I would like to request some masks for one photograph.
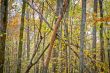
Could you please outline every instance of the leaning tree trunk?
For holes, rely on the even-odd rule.
[[[57,51],[59,47],[57,46],[56,50],[54,47],[53,51],[52,58],[54,58],[52,62],[52,72],[55,73],[57,72],[57,56],[58,52]],[[56,0],[57,4],[56,9],[56,16],[58,17],[61,11],[61,9],[63,5],[63,0]],[[55,22],[56,24],[56,21]],[[58,32],[59,32],[59,31],[58,30]],[[59,39],[58,40],[59,42]]]
[[[0,15],[0,73],[3,73],[3,70],[5,58],[5,47],[6,33],[7,23],[8,9],[8,0],[1,0],[1,4]]]
[[[67,0],[64,0],[64,5],[62,9],[61,8],[61,12],[57,19],[56,23],[55,24],[51,38],[49,47],[47,56],[45,60],[44,67],[44,73],[47,73],[48,66],[50,61],[52,51],[55,39],[56,39],[56,35],[57,35],[58,28],[63,17],[64,12],[65,13],[67,5]]]
[[[84,48],[84,43],[85,31],[86,17],[86,0],[82,0],[82,19],[80,27],[80,55],[79,53],[80,57],[80,73],[84,73],[83,69],[84,71],[84,56],[83,52]]]
[[[26,4],[24,0],[23,1],[22,11],[21,22],[20,29],[19,42],[18,55],[18,60],[17,69],[17,73],[21,73],[21,64],[22,52],[23,39],[23,35],[24,27],[24,22],[25,10]]]

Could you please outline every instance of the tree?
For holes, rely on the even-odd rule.
[[[1,0],[1,8],[0,12],[1,10],[0,15],[0,73],[3,73],[3,66],[4,68],[3,64],[4,66],[5,56],[5,47],[6,33],[7,26],[8,14],[8,0]]]
[[[104,43],[103,30],[104,29],[103,26],[103,22],[101,22],[100,29],[100,52],[101,62],[104,62],[105,58]],[[103,18],[103,0],[99,0],[100,13],[100,17]],[[101,68],[101,71],[103,71],[103,68]]]
[[[67,1],[67,6],[65,15],[64,20],[64,38],[66,39],[65,42],[69,43],[69,39],[68,36],[69,38],[68,29],[68,23],[67,22],[69,14],[69,4],[70,0]],[[66,68],[64,69],[66,69],[66,73],[68,73],[68,68],[69,70],[68,65],[68,47],[65,43],[65,61],[66,59],[65,64]]]
[[[52,72],[56,73],[57,71],[57,58],[58,52],[57,51],[59,47],[57,45],[57,47],[53,49],[52,58],[54,58],[52,62],[53,62],[52,65]],[[58,17],[61,13],[62,8],[63,4],[63,0],[56,0],[57,5],[56,6],[56,17]],[[57,33],[61,32],[59,31],[59,29]],[[56,18],[56,20],[57,20],[57,19]],[[56,24],[56,21],[55,22]],[[59,39],[58,40],[59,42]]]
[[[24,20],[25,12],[26,2],[23,0],[22,11],[21,22],[20,29],[19,42],[18,55],[18,60],[17,69],[17,73],[21,73],[21,64],[22,52],[23,39],[24,26]]]
[[[86,16],[86,0],[82,0],[82,18],[80,28],[80,55],[79,53],[80,57],[80,73],[83,73],[84,69],[84,55],[83,51],[85,47],[84,46],[84,42],[85,34],[85,30]]]
[[[93,33],[92,31],[93,35],[92,40],[93,38],[92,42],[92,46],[93,52],[94,54],[95,53],[94,55],[93,53],[93,57],[95,60],[96,58],[96,41],[97,41],[96,38],[96,23],[98,22],[94,22],[93,27]],[[95,0],[94,1],[94,17],[97,17],[97,2],[99,1]],[[94,73],[95,73],[96,69],[96,65],[94,71]]]
[[[28,22],[27,25],[27,60],[31,59],[30,58],[30,29],[29,16],[30,16],[29,13],[30,12],[28,6],[27,8],[27,14],[26,18]]]
[[[49,63],[51,56],[52,51],[55,39],[56,39],[57,31],[60,23],[66,10],[67,5],[67,1],[69,0],[64,0],[63,2],[64,4],[62,10],[61,8],[61,13],[59,15],[55,24],[51,38],[50,42],[50,46],[49,47],[47,56],[45,60],[44,67],[44,73],[47,73],[47,71]]]

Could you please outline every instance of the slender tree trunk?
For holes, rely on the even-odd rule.
[[[41,62],[42,64],[40,68],[40,73],[43,73],[44,63],[44,54],[41,59]],[[44,2],[42,2],[41,5],[41,10],[40,11],[43,16],[44,6]],[[44,39],[42,44],[43,48],[44,51],[45,47],[45,33],[42,35],[44,35]],[[42,23],[43,21],[41,17],[40,19],[40,27],[41,25],[40,29],[42,28]],[[40,36],[41,37],[42,37],[41,32],[40,30]]]
[[[73,25],[72,18],[70,18],[71,21],[70,24],[71,29],[70,27],[71,33],[70,43],[72,43],[73,37],[72,39],[73,31],[72,33]],[[70,71],[68,72],[73,73],[73,67],[72,63],[70,62],[69,67],[70,67]],[[72,60],[72,58],[71,54],[72,54],[70,49],[69,48],[70,53],[69,51],[70,57],[70,61]]]
[[[45,58],[44,69],[44,73],[47,73],[48,66],[50,59],[52,50],[56,36],[57,31],[59,24],[62,19],[62,16],[59,16],[58,19],[57,23],[54,28],[51,40],[48,53],[46,60]]]
[[[38,30],[37,41],[37,45],[35,40],[35,45],[39,46],[40,47],[40,41],[41,43],[40,34],[41,28],[41,24],[40,22],[40,26]],[[39,63],[40,62],[36,63],[35,68],[35,73],[38,73],[39,71]],[[38,48],[39,50],[39,48],[35,47],[35,51],[36,51],[34,54],[35,58],[37,54],[38,56],[39,54],[38,55],[39,51]],[[39,43],[38,44],[38,42],[39,42]],[[33,58],[34,60],[34,57]]]
[[[64,23],[64,38],[66,39],[65,42],[69,43],[68,32],[68,23],[65,21],[68,21],[68,17],[69,9],[69,0],[67,2],[67,6],[66,11]],[[65,64],[66,68],[64,69],[66,69],[66,73],[68,73],[68,48],[66,44],[65,45],[65,60],[66,60]]]
[[[47,73],[48,66],[50,61],[52,51],[55,39],[56,39],[56,35],[57,35],[58,28],[63,17],[64,12],[65,13],[67,5],[67,0],[65,0],[63,7],[64,8],[59,9],[61,10],[61,12],[58,17],[54,27],[53,31],[50,42],[50,46],[49,47],[47,56],[45,60],[44,67],[44,73]]]
[[[43,73],[44,69],[44,54],[42,57],[42,64],[41,69],[41,73]],[[43,46],[43,51],[45,48],[45,41],[46,43],[45,39],[46,35],[45,37],[45,33],[44,34]]]
[[[29,9],[27,9],[27,58],[28,62],[30,58],[30,29],[29,16]]]
[[[37,32],[36,32],[36,24],[35,24],[35,13],[33,9],[33,22],[34,22],[34,46],[36,46],[36,40],[37,40],[36,35]],[[36,73],[36,65],[34,66],[34,73]],[[32,0],[32,5],[34,3],[34,0]],[[34,56],[32,56],[34,58],[34,56],[36,55],[36,53],[33,53],[34,54]],[[34,48],[34,51],[36,51],[36,48]],[[30,62],[32,62],[33,59]],[[28,71],[29,71],[29,70]],[[29,72],[28,72],[29,73]]]
[[[18,60],[17,69],[17,73],[21,73],[21,64],[22,52],[23,39],[23,35],[24,27],[24,23],[25,11],[26,4],[24,0],[23,1],[22,11],[21,22],[20,29],[19,42],[18,55]]]
[[[104,43],[103,30],[103,22],[101,22],[100,29],[100,52],[101,62],[104,62],[105,58]],[[100,17],[103,18],[103,0],[99,0],[100,13]],[[103,72],[103,68],[101,68],[102,73]]]
[[[110,29],[110,28],[107,28],[107,33],[108,37],[106,38],[107,40],[107,47],[108,51],[107,49],[108,55],[108,65],[109,63],[108,67],[109,65],[109,69],[108,73],[110,73],[110,31],[109,33]]]
[[[96,49],[96,21],[93,26],[93,36],[92,40],[93,38],[92,45],[93,51],[97,50]],[[94,17],[98,16],[97,15],[97,0],[94,0]],[[93,58],[96,58],[96,55],[94,55]]]
[[[109,39],[109,44],[108,55],[108,59],[109,69],[109,73],[110,73],[110,41]]]
[[[108,39],[108,59],[109,69],[109,73],[110,73],[110,36]],[[110,31],[108,34],[110,35]],[[110,29],[108,30],[109,32],[110,30]]]
[[[57,67],[57,53],[58,55],[57,49],[60,47],[57,46],[56,50],[54,47],[53,52],[53,57],[51,58],[54,58],[52,62],[52,72],[54,73],[58,72],[56,71],[57,69],[56,70]],[[63,4],[63,0],[56,0],[57,4],[56,9],[56,16],[58,17],[61,11],[61,9]],[[56,24],[56,21],[55,22]],[[58,30],[58,32],[59,32],[59,31]]]
[[[1,4],[0,15],[0,73],[3,73],[3,70],[5,58],[5,47],[6,33],[7,24],[8,12],[8,0],[1,0]]]
[[[94,22],[93,27],[93,33],[92,31],[93,34],[92,41],[93,39],[92,43],[93,55],[93,59],[96,59],[96,40],[97,42],[96,37],[96,23],[98,22]],[[99,1],[95,0],[94,1],[94,17],[97,17],[97,2]],[[94,65],[95,70],[94,68],[93,70],[93,73],[96,73],[96,65]],[[95,53],[95,54],[94,55],[94,53]],[[94,62],[95,62],[95,61],[94,60]]]
[[[85,33],[85,29],[86,19],[86,0],[82,0],[82,19],[80,27],[80,55],[79,53],[80,57],[80,73],[84,73],[84,56],[83,51],[85,47],[84,46]]]
[[[45,71],[44,69],[44,73],[47,73],[48,66],[50,61],[52,51],[55,39],[56,39],[56,35],[57,35],[58,28],[62,19],[67,7],[67,1],[69,0],[64,0],[63,8],[59,10],[61,10],[61,12],[58,17],[54,27],[53,32],[51,38],[49,47],[47,56],[45,60],[44,67]]]
[[[59,73],[62,73],[63,72],[62,63],[63,65],[62,60],[62,44],[60,39],[59,42]],[[62,39],[62,26],[61,24],[60,30],[60,34],[59,34],[61,37]]]

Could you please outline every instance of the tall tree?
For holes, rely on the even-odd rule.
[[[97,49],[96,48],[96,22],[94,22],[93,29],[93,36],[92,40],[93,38],[92,45],[93,50]],[[97,0],[94,0],[94,17],[98,16],[97,15]],[[95,54],[94,57],[95,59]]]
[[[110,72],[110,31],[109,33],[110,29],[109,27],[107,30],[107,35],[108,33],[109,37],[107,37],[107,42],[108,54],[108,58],[109,70],[108,72]]]
[[[96,59],[96,40],[97,42],[96,37],[96,23],[98,22],[94,21],[92,34],[93,34],[92,40],[92,44],[93,54],[93,58]],[[99,1],[95,0],[94,1],[94,16],[92,17],[96,18],[97,16],[97,2]],[[95,73],[96,69],[96,68],[95,66],[94,73]]]
[[[69,11],[69,2],[70,0],[67,1],[67,6],[65,15],[64,20],[64,38],[66,39],[65,42],[69,43],[68,32],[68,25],[67,20],[68,22],[68,17],[69,13],[68,15]],[[65,45],[65,68],[66,66],[65,70],[66,68],[66,73],[68,73],[68,48],[66,44]]]
[[[28,6],[27,8],[27,14],[26,18],[28,23],[27,24],[27,60],[31,59],[30,58],[30,29],[29,16],[30,16],[29,13],[30,12]]]
[[[5,47],[6,33],[7,24],[8,10],[8,0],[1,0],[1,4],[0,15],[0,73],[3,73],[3,67],[5,59]]]
[[[85,33],[85,29],[86,19],[86,0],[82,0],[82,19],[80,27],[80,73],[85,73],[83,72],[84,68],[84,55],[83,51],[85,47],[84,46]]]
[[[109,38],[109,43],[107,44],[109,44],[108,48],[109,46],[108,53],[108,58],[109,70],[110,73],[110,40]]]
[[[44,67],[44,73],[47,73],[48,66],[50,61],[52,51],[55,39],[56,39],[56,35],[57,35],[58,28],[62,19],[65,12],[66,11],[67,3],[68,0],[64,0],[63,4],[64,3],[62,10],[61,8],[61,13],[59,15],[55,24],[51,38],[49,47],[47,56],[45,60]]]
[[[104,62],[105,55],[104,48],[104,43],[103,30],[103,22],[101,22],[100,29],[100,52],[101,62]],[[100,17],[103,18],[103,0],[99,0],[100,13]],[[103,68],[101,68],[101,71],[103,71]]]
[[[23,39],[23,35],[24,27],[24,22],[25,12],[26,2],[23,0],[22,10],[21,21],[20,29],[19,42],[18,55],[18,60],[17,69],[17,73],[21,73],[21,64],[22,52]]]

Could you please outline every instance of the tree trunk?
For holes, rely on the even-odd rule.
[[[66,10],[67,4],[67,0],[64,0],[64,3],[63,8],[59,9],[61,10],[61,12],[58,17],[54,27],[53,32],[51,37],[50,44],[48,51],[47,57],[46,57],[44,65],[44,69],[45,71],[43,72],[47,73],[47,71],[49,63],[51,56],[52,51],[55,39],[56,39],[57,31],[61,21]]]
[[[59,40],[59,73],[62,73],[63,72],[62,63],[63,65],[62,60],[62,51],[63,53],[62,48],[62,44],[60,38]],[[61,24],[60,30],[60,34],[59,34],[61,37],[62,39],[62,26]]]
[[[108,42],[108,59],[109,69],[109,73],[110,73],[110,37],[109,35]],[[110,35],[110,31],[108,34]],[[109,32],[110,30],[110,29],[108,30]]]
[[[110,73],[110,31],[109,33],[110,29],[110,28],[107,28],[107,33],[108,37],[106,38],[107,40],[107,47],[108,51],[107,49],[108,55],[108,65],[109,63],[108,67],[109,65],[109,69],[108,73]],[[109,24],[108,23],[108,25],[109,25]]]
[[[24,27],[24,22],[25,10],[26,4],[24,0],[23,1],[22,11],[21,22],[20,29],[19,42],[18,55],[18,60],[17,69],[17,73],[21,73],[21,64],[22,52],[23,39],[23,35]]]
[[[66,11],[64,23],[64,38],[66,39],[65,42],[69,43],[68,32],[68,22],[67,24],[68,19],[69,7],[69,0],[67,2],[67,6]],[[65,45],[65,61],[66,59],[65,63],[65,67],[66,73],[68,73],[68,48],[66,44]]]
[[[80,73],[84,73],[84,56],[83,51],[85,47],[84,46],[85,33],[85,29],[86,19],[86,0],[82,0],[82,19],[80,27],[80,55],[79,53],[80,57]]]
[[[44,69],[44,55],[43,55],[41,60],[42,60],[41,72],[42,73],[43,73]],[[45,39],[46,37],[44,32],[44,38],[42,46],[43,46],[43,51],[45,48],[45,41],[46,43]]]
[[[93,27],[93,33],[92,31],[93,35],[92,39],[93,41],[92,42],[92,46],[93,52],[94,54],[95,53],[94,55],[93,53],[93,60],[94,59],[96,59],[96,42],[97,41],[96,38],[96,23],[98,22],[94,22]],[[94,17],[97,17],[97,0],[94,0]],[[96,73],[96,65],[94,65],[95,70],[94,68],[93,70],[93,73]],[[96,63],[95,60],[94,62]]]
[[[71,33],[70,43],[74,42],[72,40],[74,39],[72,38],[73,32],[72,33],[73,29],[73,26],[72,17],[69,19],[71,20],[70,24],[71,28],[70,27],[71,32],[70,35]],[[70,70],[68,71],[71,73],[73,73],[73,64],[70,62],[69,61],[70,65],[69,63]],[[69,48],[70,60],[71,62],[72,59],[71,53],[72,55],[72,53],[70,49]]]
[[[3,73],[3,70],[5,58],[5,47],[6,33],[7,24],[8,10],[8,0],[1,0],[1,4],[0,17],[0,73]]]
[[[29,16],[29,9],[27,9],[27,17],[26,15],[27,21],[27,59],[29,62],[30,56],[30,29]]]
[[[110,41],[109,39],[109,44],[108,55],[108,59],[109,69],[109,73],[110,73]]]
[[[57,69],[56,70],[57,66],[57,53],[58,55],[57,49],[60,47],[56,46],[58,47],[53,49],[53,55],[52,53],[53,58],[52,56],[53,59],[52,64],[52,72],[54,73],[58,72],[56,71]],[[61,9],[63,4],[63,0],[56,0],[57,4],[56,9],[56,16],[58,17],[61,11]],[[56,24],[56,21],[55,22]],[[58,30],[58,32],[59,32],[59,31]]]
[[[101,22],[100,29],[100,52],[101,62],[104,62],[105,58],[104,43],[103,30],[103,22]],[[103,18],[103,0],[99,0],[100,13],[100,17]],[[103,68],[101,68],[102,73],[103,72]]]
[[[54,42],[56,37],[57,31],[63,16],[63,14],[62,14],[58,16],[56,23],[54,27],[51,39],[50,44],[48,51],[48,54],[45,60],[44,66],[44,70],[46,70],[43,72],[47,73],[47,71],[50,59],[52,50],[53,48]]]

